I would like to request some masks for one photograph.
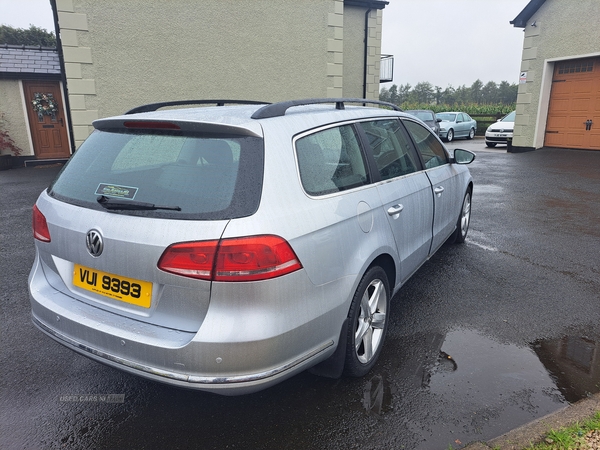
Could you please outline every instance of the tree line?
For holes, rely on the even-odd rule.
[[[53,32],[49,32],[45,29],[38,27],[34,25],[30,25],[29,29],[17,28],[6,25],[0,25],[0,44],[33,46],[56,47],[56,38]]]
[[[507,106],[516,104],[518,85],[503,81],[498,84],[492,81],[485,84],[478,78],[469,88],[465,85],[455,88],[450,85],[444,89],[439,86],[434,86],[428,82],[421,82],[412,87],[409,83],[399,86],[395,84],[388,88],[381,88],[379,96],[380,100],[396,104],[400,106],[404,104],[435,105],[446,105],[451,106],[472,104],[481,105],[503,105]]]

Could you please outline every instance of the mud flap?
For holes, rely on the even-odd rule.
[[[343,323],[338,342],[338,345],[334,353],[326,360],[309,369],[309,372],[315,375],[330,378],[340,378],[343,372],[344,368],[346,354],[347,336],[348,319],[347,317]]]

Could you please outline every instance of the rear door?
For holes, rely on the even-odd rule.
[[[430,181],[434,204],[434,214],[430,254],[434,253],[447,239],[453,231],[457,221],[462,197],[460,182],[455,168],[450,163],[446,152],[442,144],[428,129],[413,121],[404,120],[405,125],[426,168],[425,173]]]
[[[434,208],[430,181],[421,167],[418,157],[398,118],[391,118],[360,123],[361,127],[370,145],[376,168],[380,178],[377,188],[383,205],[383,211],[393,232],[398,253],[401,260],[401,277],[403,282],[411,276],[427,258],[431,247],[433,214]]]
[[[456,124],[457,122],[455,136],[458,137],[462,137],[467,135],[470,127],[470,124],[463,113],[459,113],[457,116]]]

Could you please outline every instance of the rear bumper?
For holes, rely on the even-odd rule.
[[[136,320],[81,301],[54,288],[48,282],[37,257],[28,280],[33,322],[42,332],[63,345],[81,354],[108,365],[130,373],[167,384],[226,395],[239,395],[262,390],[311,367],[326,359],[334,353],[339,339],[339,330],[347,314],[347,307],[338,293],[351,290],[346,279],[320,287],[312,286],[304,270],[275,279],[285,283],[286,290],[278,289],[272,284],[249,284],[221,283],[213,288],[213,297],[222,299],[212,301],[201,327],[195,331],[182,331]],[[272,290],[286,294],[282,297],[265,296]],[[337,299],[338,303],[334,301],[325,309],[323,299]],[[317,302],[322,308],[306,306]],[[239,292],[243,288],[246,296]]]
[[[37,328],[53,339],[76,352],[102,363],[133,374],[156,381],[177,386],[207,391],[225,395],[240,395],[255,392],[269,387],[314,365],[316,361],[324,360],[322,354],[330,355],[334,342],[330,341],[283,365],[263,372],[236,376],[205,376],[191,375],[184,372],[169,371],[157,367],[153,367],[134,361],[110,354],[104,351],[96,349],[77,341],[51,328],[32,315],[32,321]]]

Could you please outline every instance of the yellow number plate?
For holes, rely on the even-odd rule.
[[[83,289],[125,302],[146,308],[149,308],[151,304],[152,283],[148,282],[124,277],[100,271],[76,264],[74,264],[73,284]]]

